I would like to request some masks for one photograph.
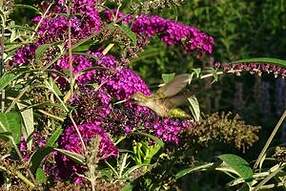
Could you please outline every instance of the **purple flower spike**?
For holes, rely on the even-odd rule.
[[[95,136],[100,136],[99,156],[103,159],[118,155],[118,150],[114,144],[113,143],[109,136],[101,127],[101,122],[95,122],[97,121],[90,123],[86,123],[78,126],[78,128],[80,132],[85,143],[88,143],[91,139],[97,137]],[[60,146],[65,149],[71,151],[78,153],[82,153],[82,146],[80,140],[80,139],[73,126],[70,126],[65,129],[65,131],[62,136],[60,142]]]
[[[168,45],[180,45],[188,52],[196,51],[210,54],[213,52],[214,40],[212,37],[202,32],[196,28],[191,26],[185,25],[181,23],[156,16],[151,16],[143,15],[138,17],[135,21],[132,26],[133,31],[140,35],[145,35],[151,37],[157,35],[161,38],[160,39]]]
[[[198,29],[192,26],[187,25],[171,20],[160,17],[159,16],[141,15],[137,17],[133,21],[131,17],[121,12],[117,12],[116,10],[109,10],[104,13],[109,21],[111,21],[115,19],[125,24],[130,24],[132,31],[143,37],[151,38],[152,37],[158,35],[162,41],[168,45],[178,45],[183,47],[187,52],[191,52],[196,51],[198,52],[212,54],[214,47],[214,38],[202,32]]]
[[[223,69],[225,72],[229,73],[233,73],[248,72],[252,74],[254,74],[255,73],[260,75],[264,72],[269,74],[272,73],[276,77],[281,76],[279,77],[285,78],[286,76],[286,69],[277,65],[265,63],[245,63],[233,64],[229,63],[225,64],[219,63],[215,63],[214,66],[215,67],[219,69]]]
[[[187,128],[191,128],[193,125],[192,121],[186,120],[173,119],[169,118],[164,118],[166,119],[161,119],[152,123],[147,122],[145,125],[146,125],[146,127],[153,131],[154,131],[155,135],[163,139],[164,141],[178,144],[180,139],[180,134],[186,130]]]
[[[140,77],[139,75],[138,75],[130,69],[126,68],[117,71],[116,75],[109,80],[106,84],[107,88],[112,90],[113,93],[116,98],[120,100],[123,99],[128,98],[134,94],[134,93],[141,92],[146,95],[150,95],[151,93],[150,89],[148,87],[145,83]]]

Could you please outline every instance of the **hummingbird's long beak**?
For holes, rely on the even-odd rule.
[[[129,99],[123,99],[125,100],[121,100],[114,103],[114,105],[117,105],[125,102]]]

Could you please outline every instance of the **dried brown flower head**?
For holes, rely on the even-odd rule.
[[[207,116],[205,120],[204,120],[195,128],[190,129],[190,134],[197,138],[199,143],[203,143],[206,144],[212,141],[222,141],[229,144],[234,144],[236,148],[241,149],[244,151],[251,146],[259,139],[257,134],[260,128],[260,127],[256,126],[248,125],[237,115],[233,116],[230,112],[226,114],[222,113],[223,114],[215,113]]]
[[[286,161],[286,147],[284,146],[279,146],[275,148],[275,154],[274,152],[273,156],[278,162],[282,162],[285,163]]]

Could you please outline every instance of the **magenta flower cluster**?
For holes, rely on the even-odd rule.
[[[37,24],[41,21],[40,26],[37,32],[41,39],[52,42],[55,40],[67,40],[68,29],[69,25],[71,27],[72,37],[73,39],[77,39],[84,38],[100,30],[101,20],[99,16],[99,13],[95,6],[96,0],[73,0],[70,7],[68,3],[64,2],[66,1],[59,0],[57,4],[51,8],[50,14],[44,17],[40,16],[33,19]],[[67,14],[70,13],[72,16],[70,20]]]
[[[214,66],[215,67],[219,69],[223,69],[226,73],[235,73],[248,72],[252,74],[254,74],[255,73],[260,75],[262,73],[274,74],[275,77],[281,76],[279,77],[285,78],[286,76],[286,69],[277,65],[266,63],[233,63],[235,64],[229,63],[224,63],[226,64],[220,63],[215,63]]]
[[[202,32],[198,29],[194,27],[187,25],[171,20],[162,18],[158,16],[142,15],[135,18],[133,22],[130,16],[113,10],[108,10],[105,14],[109,20],[114,20],[116,19],[126,24],[132,22],[131,27],[132,31],[136,33],[141,36],[149,38],[157,35],[162,41],[168,45],[177,45],[181,46],[188,52],[192,52],[194,51],[211,54],[213,51],[214,43],[214,39],[210,36]]]
[[[113,156],[117,156],[119,152],[113,142],[113,138],[120,135],[129,133],[139,128],[145,132],[154,134],[166,142],[178,143],[182,132],[193,125],[192,121],[167,118],[162,118],[148,108],[137,105],[130,99],[133,94],[140,92],[146,95],[150,95],[151,91],[139,75],[119,61],[112,55],[104,55],[98,50],[90,50],[84,55],[72,55],[72,59],[65,55],[60,58],[51,68],[59,72],[51,72],[51,75],[64,91],[69,87],[69,76],[63,76],[58,73],[72,72],[76,78],[78,89],[69,101],[71,105],[75,108],[75,120],[81,135],[86,145],[91,139],[100,136],[99,156],[105,159]],[[97,0],[74,0],[70,3],[71,7],[69,9],[65,0],[58,0],[50,9],[44,17],[36,17],[34,20],[39,26],[37,33],[38,38],[36,42],[21,48],[17,51],[11,63],[15,66],[34,62],[36,48],[43,44],[58,42],[63,42],[67,47],[68,31],[70,27],[72,42],[74,43],[91,35],[99,33],[104,20],[101,20],[99,12],[96,7]],[[177,45],[181,46],[188,52],[212,53],[214,44],[213,38],[193,27],[189,26],[170,20],[155,16],[142,15],[134,18],[119,12],[116,14],[123,23],[128,24],[135,33],[141,37],[148,38],[158,35],[167,45]],[[83,153],[80,138],[75,130],[75,125],[69,121],[64,126],[65,130],[59,141],[60,147],[78,153]],[[58,157],[57,166],[61,168],[67,167],[69,174],[79,172],[76,166],[70,167],[71,160],[61,155],[55,155]],[[113,12],[104,11],[110,20],[114,16]],[[122,104],[114,105],[114,103],[121,100],[129,100]],[[43,4],[43,7],[47,8],[47,4]],[[71,13],[71,18],[66,14]],[[58,170],[55,169],[50,172]]]
[[[85,123],[83,124],[78,126],[78,128],[85,143],[86,144],[92,139],[98,136],[100,137],[100,141],[99,150],[100,155],[99,157],[103,159],[107,158],[111,156],[117,156],[118,154],[118,150],[115,146],[110,137],[104,130],[101,126],[101,122],[93,121],[95,122],[89,123]],[[60,141],[60,146],[65,149],[71,151],[78,153],[82,153],[82,149],[80,139],[77,133],[76,132],[74,127],[70,126],[68,126],[62,137]],[[68,160],[67,158],[64,159]]]

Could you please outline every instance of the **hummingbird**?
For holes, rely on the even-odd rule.
[[[182,74],[175,76],[174,79],[158,89],[155,93],[149,96],[147,96],[139,92],[134,94],[132,97],[138,105],[144,106],[149,108],[158,114],[159,116],[164,117],[190,118],[188,117],[190,117],[187,113],[180,109],[178,107],[185,104],[187,102],[187,98],[191,96],[191,92],[187,90],[181,91],[190,83],[191,79],[191,75],[187,74]]]

